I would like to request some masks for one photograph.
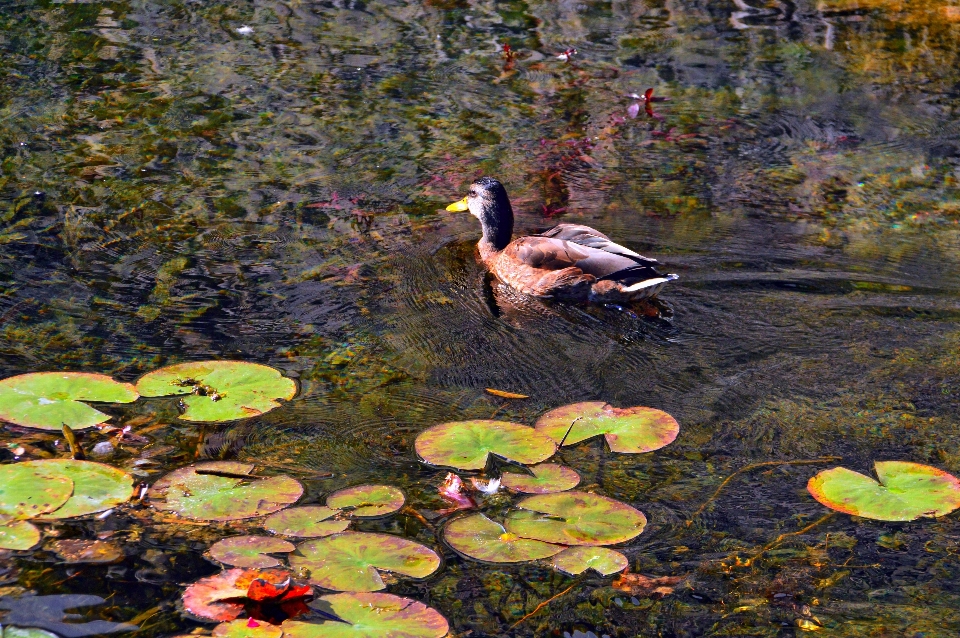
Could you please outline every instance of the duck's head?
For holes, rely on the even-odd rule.
[[[471,184],[466,197],[446,207],[446,211],[455,212],[467,211],[480,220],[483,230],[484,239],[493,245],[496,250],[503,250],[511,240],[514,221],[512,207],[504,187],[498,180],[488,177],[482,177]]]

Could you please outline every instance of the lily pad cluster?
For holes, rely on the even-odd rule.
[[[98,463],[68,459],[51,459],[24,462],[0,466],[0,549],[31,550],[40,540],[40,530],[30,521],[47,521],[78,517],[103,511],[130,500],[133,495],[133,478],[122,470]]]

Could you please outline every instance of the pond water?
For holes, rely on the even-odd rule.
[[[578,400],[652,406],[673,414],[682,426],[677,442],[653,454],[613,455],[594,440],[561,452],[589,489],[633,504],[650,519],[646,532],[622,548],[636,573],[686,577],[671,596],[632,599],[596,575],[575,580],[538,565],[489,567],[444,550],[444,567],[427,581],[397,580],[388,590],[425,602],[447,616],[454,636],[788,636],[817,631],[836,636],[954,636],[960,633],[960,526],[956,514],[909,523],[881,523],[828,512],[804,488],[815,472],[838,465],[869,473],[874,460],[909,460],[960,473],[960,6],[945,0],[596,1],[584,0],[222,0],[3,0],[0,11],[0,376],[63,369],[102,372],[128,382],[164,364],[207,359],[239,359],[269,364],[299,381],[297,398],[260,418],[209,427],[179,420],[174,402],[152,399],[106,409],[142,439],[109,459],[147,483],[196,459],[242,460],[299,478],[311,503],[336,489],[370,481],[400,486],[423,512],[443,508],[436,489],[445,474],[416,463],[415,434],[438,422],[493,417],[529,424],[550,408]],[[441,210],[481,174],[504,181],[517,213],[517,234],[564,222],[587,223],[681,276],[661,293],[656,317],[617,307],[583,307],[522,298],[488,280],[474,256],[477,220]],[[185,618],[176,607],[184,584],[218,571],[202,555],[214,540],[249,529],[243,524],[185,525],[158,520],[136,506],[99,520],[70,521],[44,527],[59,538],[120,539],[127,557],[116,565],[67,565],[46,549],[0,555],[0,595],[93,593],[109,601],[82,616],[137,623],[143,636],[174,635],[207,626]],[[9,427],[0,430],[0,461],[63,454],[62,437]],[[443,548],[416,517],[400,516],[361,525]],[[629,109],[648,87],[669,100]],[[485,387],[531,395],[521,402],[495,398]],[[569,591],[514,628],[523,615],[569,587]],[[714,499],[709,495],[743,467]]]

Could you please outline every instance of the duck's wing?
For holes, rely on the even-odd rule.
[[[637,264],[653,267],[658,263],[656,259],[647,258],[621,245],[614,242],[604,234],[588,226],[576,224],[560,224],[536,236],[557,239],[566,241],[590,248],[601,250],[605,252],[625,257]]]
[[[514,241],[504,249],[501,259],[509,263],[537,269],[553,271],[573,267],[579,268],[583,273],[592,275],[598,279],[611,279],[625,283],[645,280],[660,275],[650,265],[639,262],[634,258],[568,240],[540,235],[523,237]]]

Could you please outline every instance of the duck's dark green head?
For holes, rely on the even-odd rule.
[[[447,206],[446,210],[453,212],[468,211],[480,220],[483,230],[484,239],[493,245],[496,250],[503,250],[511,240],[514,221],[512,207],[504,187],[498,180],[488,177],[482,177],[471,184],[467,196],[459,201]]]

